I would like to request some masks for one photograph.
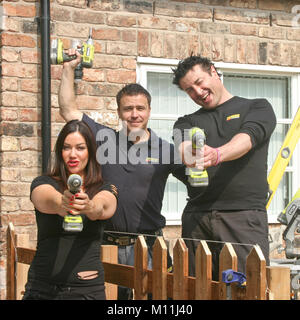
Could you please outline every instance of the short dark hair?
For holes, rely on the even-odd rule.
[[[173,80],[173,84],[177,85],[180,88],[179,82],[187,73],[189,71],[196,65],[200,65],[202,69],[211,75],[211,69],[212,65],[215,69],[213,62],[209,59],[205,57],[203,57],[199,55],[193,55],[192,53],[192,55],[179,62],[176,68],[173,68],[172,70],[174,74]]]
[[[128,84],[123,87],[118,93],[116,97],[118,108],[120,108],[120,102],[121,98],[125,95],[131,96],[140,95],[140,94],[144,95],[147,99],[149,106],[151,106],[151,96],[149,92],[142,86],[140,84],[134,83],[132,84]]]
[[[65,124],[59,134],[55,145],[54,152],[55,156],[54,163],[52,170],[47,174],[56,179],[59,183],[62,189],[63,190],[67,188],[67,181],[69,174],[66,169],[66,167],[62,155],[63,148],[66,137],[71,133],[78,132],[82,135],[85,140],[88,149],[89,159],[87,165],[85,169],[85,179],[84,183],[86,191],[90,197],[94,195],[99,188],[103,183],[102,175],[101,171],[101,167],[96,158],[96,144],[95,137],[89,127],[85,122],[77,120],[71,120]]]

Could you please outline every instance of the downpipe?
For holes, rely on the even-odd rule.
[[[42,117],[41,121],[42,145],[42,172],[45,174],[50,166],[51,156],[51,74],[50,51],[50,0],[40,0],[40,18],[39,25],[40,23],[41,43],[41,56],[42,78]]]

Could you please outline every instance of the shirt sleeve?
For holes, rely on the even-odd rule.
[[[112,193],[116,198],[118,201],[118,190],[116,186],[108,182],[107,182],[105,183],[101,186],[101,187],[99,191],[108,191]]]
[[[84,114],[83,115],[82,121],[86,123],[90,128],[92,131],[95,137],[96,137],[98,131],[102,129],[109,128],[105,126],[97,122],[96,122],[91,118],[88,115]]]
[[[264,142],[269,139],[276,126],[276,117],[273,109],[270,103],[265,99],[255,99],[252,104],[246,116],[239,132],[248,134],[251,137],[252,147],[254,147]]]
[[[60,189],[58,183],[52,178],[48,176],[44,175],[43,176],[39,176],[34,179],[31,184],[30,193],[30,199],[31,197],[32,191],[37,187],[41,185],[46,184],[53,186],[59,193],[60,191]]]
[[[189,131],[193,126],[192,124],[186,116],[178,118],[178,119],[175,123],[173,129],[173,139],[175,147],[176,152],[177,151],[179,146],[183,141],[190,140],[189,135]]]

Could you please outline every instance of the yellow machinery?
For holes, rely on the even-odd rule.
[[[272,168],[269,174],[268,179],[270,193],[266,208],[268,208],[273,197],[275,192],[276,191],[284,173],[285,169],[289,162],[295,148],[300,137],[300,108],[299,106],[293,121],[289,129],[282,146],[275,160]]]

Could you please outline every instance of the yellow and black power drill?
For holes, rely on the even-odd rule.
[[[92,30],[90,27],[88,40],[84,43],[81,48],[78,48],[78,45],[81,45],[80,41],[76,40],[72,40],[72,48],[76,48],[81,55],[82,59],[81,63],[79,63],[75,70],[75,80],[81,80],[83,75],[83,68],[92,68],[93,64],[94,56],[94,45],[92,37]],[[53,39],[51,43],[51,50],[50,54],[51,60],[51,64],[55,64],[55,65],[70,61],[75,59],[78,57],[75,55],[69,55],[64,52],[63,44],[61,39]]]
[[[65,216],[64,215],[63,228],[64,230],[70,232],[81,232],[83,229],[83,224],[82,217],[79,215],[73,215],[69,213]],[[82,179],[80,175],[76,174],[71,174],[68,179],[67,183],[69,191],[74,195],[79,192],[82,185]]]
[[[189,168],[188,182],[189,182],[191,186],[196,187],[201,187],[208,186],[209,182],[207,171],[195,168]],[[206,140],[205,132],[201,129],[196,127],[194,127],[190,129],[189,134],[192,144],[193,149],[196,149],[196,153],[200,153],[202,148],[203,148]]]

